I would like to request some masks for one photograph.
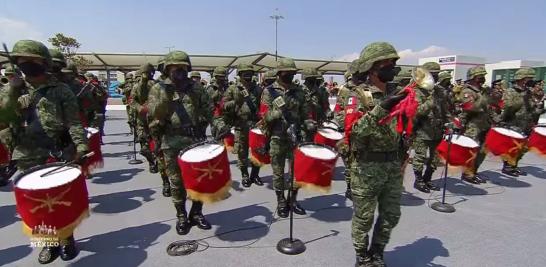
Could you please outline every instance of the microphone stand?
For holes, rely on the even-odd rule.
[[[446,161],[444,171],[443,186],[442,201],[440,202],[436,202],[431,205],[431,208],[436,211],[446,213],[451,213],[455,212],[455,210],[454,206],[450,204],[445,202],[447,183],[448,170],[450,154],[451,147],[453,134],[453,127],[449,127],[448,131],[447,140],[448,144]]]

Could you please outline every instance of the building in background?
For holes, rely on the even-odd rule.
[[[487,73],[486,80],[486,84],[490,84],[492,81],[500,79],[506,80],[508,82],[513,82],[515,72],[520,68],[527,67],[531,67],[535,69],[537,73],[537,79],[545,80],[546,70],[545,63],[542,61],[518,60],[510,60],[508,61],[503,61],[495,63],[486,64],[485,66]]]
[[[459,79],[466,80],[466,74],[469,69],[476,66],[484,66],[487,59],[480,57],[461,55],[447,55],[449,56],[430,57],[424,58],[420,58],[417,64],[422,65],[427,62],[435,62],[440,65],[442,70],[451,70],[452,72],[453,80],[457,80]]]

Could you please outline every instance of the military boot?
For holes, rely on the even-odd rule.
[[[432,168],[427,168],[424,173],[423,178],[424,182],[426,186],[429,190],[438,191],[440,190],[440,188],[432,183],[431,178],[432,180],[432,175],[434,171]]]
[[[291,207],[293,210],[293,212],[299,215],[305,215],[306,213],[305,209],[302,208],[297,201],[297,199],[298,189],[295,189],[291,191]]]
[[[513,167],[514,169],[518,174],[518,175],[523,176],[527,176],[528,174],[528,173],[520,169],[517,165],[517,164],[516,162],[516,166]]]
[[[211,224],[207,221],[202,213],[203,202],[197,201],[193,201],[192,207],[191,207],[189,215],[189,218],[191,225],[194,225],[201,229],[206,230],[212,229],[211,228]]]
[[[414,170],[415,177],[414,188],[422,192],[426,193],[430,193],[430,189],[427,186],[423,178],[422,173],[421,171]]]
[[[471,175],[465,174],[463,173],[461,177],[462,180],[469,183],[475,184],[479,184],[481,183],[481,179],[477,178],[476,175]]]
[[[53,247],[45,246],[47,247],[43,247],[39,254],[38,258],[38,262],[41,264],[47,264],[52,262],[59,257],[60,253],[60,247],[57,246]]]
[[[502,172],[503,173],[510,176],[514,177],[518,177],[519,175],[518,171],[513,167],[505,161],[503,161],[503,165]]]
[[[150,162],[149,163],[149,172],[153,174],[157,173],[158,171],[158,165],[156,161],[154,160]]]
[[[284,191],[282,190],[275,190],[275,194],[276,192],[278,206],[277,207],[277,214],[282,218],[287,218],[289,214],[289,208],[287,202],[286,198],[285,200]]]
[[[68,261],[73,259],[78,255],[79,251],[76,246],[75,241],[73,235],[70,236],[70,237],[65,240],[64,239],[61,245],[60,252],[60,256],[63,261]]]
[[[248,168],[246,167],[241,167],[240,170],[241,170],[241,174],[242,178],[241,183],[243,186],[243,187],[248,188],[251,186],[252,182],[250,178],[249,179]]]
[[[176,230],[179,235],[184,235],[188,234],[191,228],[191,226],[190,222],[187,217],[187,214],[185,206],[185,201],[184,201],[180,203],[176,203],[175,206],[177,214]]]
[[[381,267],[386,267],[386,265],[383,259],[384,248],[385,246],[384,245],[376,244],[372,244],[371,248],[369,253],[371,258],[372,266]]]
[[[171,193],[170,182],[168,176],[164,175],[161,175],[162,182],[163,186],[162,191],[162,195],[165,197],[171,197]]]
[[[258,166],[252,165],[251,170],[250,176],[250,180],[255,184],[259,186],[263,186],[264,184],[260,177],[259,176],[260,167]]]
[[[356,262],[355,267],[372,267],[374,266],[371,260],[371,256],[367,248],[369,244],[369,236],[366,234],[364,238],[364,243],[365,241],[364,247],[366,248],[362,249],[357,249],[356,252]]]

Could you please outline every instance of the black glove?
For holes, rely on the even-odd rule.
[[[403,93],[387,96],[380,104],[380,106],[384,109],[389,111],[397,104],[401,101],[407,96],[407,92],[403,92]]]
[[[309,120],[305,120],[305,125],[306,131],[311,132],[316,132],[318,127],[316,122],[313,120],[307,119]]]

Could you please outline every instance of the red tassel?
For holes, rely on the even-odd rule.
[[[397,119],[396,132],[400,133],[404,132],[404,118],[408,119],[407,120],[407,125],[405,130],[407,134],[411,134],[413,129],[413,119],[416,115],[418,106],[419,105],[416,99],[416,94],[414,89],[417,83],[413,83],[403,89],[407,92],[407,96],[394,107],[386,117],[382,118],[378,123],[382,125],[389,123],[392,119],[396,117]]]

